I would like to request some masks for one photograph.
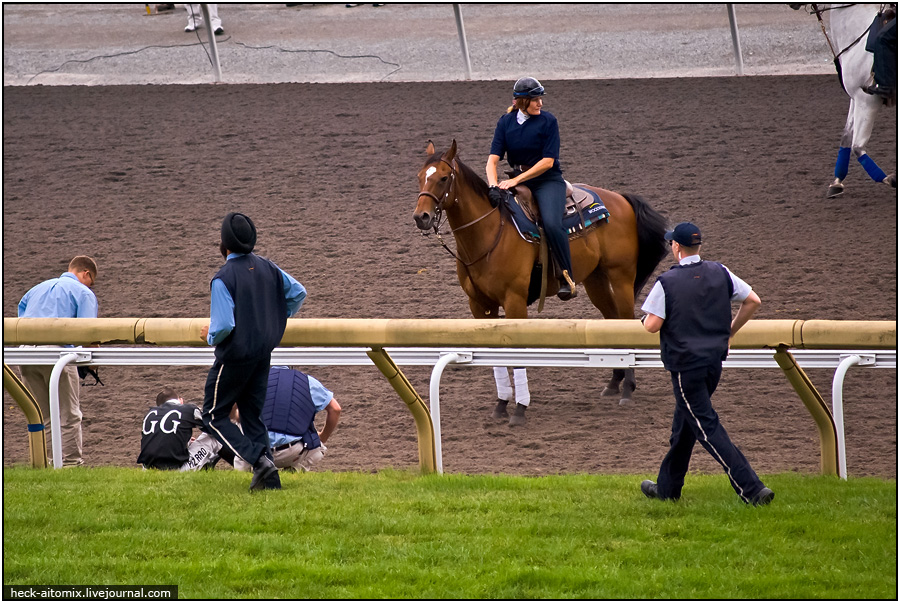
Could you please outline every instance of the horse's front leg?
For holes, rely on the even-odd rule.
[[[524,426],[527,422],[525,412],[530,403],[530,395],[526,367],[513,367],[513,383],[510,382],[508,369],[504,367],[494,367],[494,374],[498,392],[498,402],[493,415],[497,419],[509,417],[509,427]],[[524,296],[508,293],[503,305],[506,318],[527,318],[527,304]],[[508,402],[513,399],[514,392],[516,404],[511,414],[507,411]]]
[[[635,267],[631,265],[625,267],[614,267],[607,270],[618,319],[634,319],[634,293],[633,284],[635,280]],[[634,368],[615,369],[612,378],[604,391],[607,396],[618,392],[619,383],[623,384],[620,401],[620,405],[629,404],[632,400],[632,394],[636,387]]]
[[[497,392],[497,402],[492,414],[493,419],[509,419],[507,408],[508,404],[513,398],[513,386],[510,380],[508,371],[506,367],[493,367],[494,375]],[[469,298],[470,310],[475,318],[499,318],[499,304],[478,296]]]
[[[835,179],[828,189],[826,194],[826,198],[836,198],[841,196],[844,191],[843,181],[848,174],[852,140],[853,140],[854,110],[854,100],[851,98],[850,106],[842,135],[834,172]]]

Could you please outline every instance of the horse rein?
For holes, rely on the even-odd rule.
[[[502,212],[500,225],[494,242],[487,251],[474,260],[466,262],[445,243],[439,230],[444,218],[443,212],[444,202],[448,199],[456,181],[456,168],[449,162],[442,158],[440,160],[450,168],[450,182],[441,198],[428,191],[420,191],[417,198],[424,196],[434,199],[436,206],[433,229],[440,243],[448,253],[467,268],[489,255],[498,245],[502,234],[504,223]],[[498,205],[485,214],[455,229],[451,229],[451,235],[459,232],[483,220],[499,209]],[[454,202],[459,202],[458,195],[454,195]]]
[[[837,54],[828,35],[822,18],[822,14],[828,11],[844,8],[852,7],[856,3],[850,3],[837,6],[832,6],[820,9],[817,4],[811,4],[812,12],[809,14],[815,14],[831,51],[835,61],[839,60],[840,56],[857,44],[869,31],[868,27],[850,44]],[[883,12],[886,5],[882,4],[878,12]]]

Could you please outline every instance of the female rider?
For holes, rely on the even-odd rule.
[[[536,78],[524,77],[516,81],[514,88],[514,104],[497,123],[486,168],[488,185],[502,189],[510,189],[522,183],[530,189],[539,209],[550,249],[562,273],[558,297],[564,301],[577,296],[573,280],[568,237],[562,225],[566,193],[566,187],[559,161],[560,138],[557,120],[553,115],[542,110],[544,88]],[[516,176],[498,183],[497,168],[505,153]]]

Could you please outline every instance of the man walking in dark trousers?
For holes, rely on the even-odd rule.
[[[660,276],[642,307],[646,314],[642,321],[646,330],[652,333],[659,332],[662,361],[671,374],[676,403],[669,450],[661,464],[657,484],[647,479],[640,486],[647,498],[679,499],[694,445],[698,441],[724,469],[732,486],[743,502],[763,506],[773,501],[774,493],[762,483],[742,453],[732,442],[711,405],[711,398],[722,374],[722,364],[729,351],[731,339],[759,308],[761,301],[749,286],[720,263],[700,260],[701,235],[699,227],[684,221],[664,236],[671,242],[673,256],[680,263]],[[732,320],[731,301],[742,302],[737,314]]]
[[[202,335],[209,345],[216,345],[215,362],[207,378],[202,419],[208,431],[226,447],[253,467],[250,490],[264,489],[268,479],[278,473],[273,461],[266,427],[261,419],[261,412],[265,401],[271,354],[282,338],[288,317],[296,313],[306,297],[306,290],[302,285],[272,262],[252,253],[257,237],[256,227],[250,218],[240,213],[229,213],[222,223],[220,251],[227,261],[211,281],[210,325],[202,329]],[[235,404],[240,412],[242,429],[232,423],[229,414]]]

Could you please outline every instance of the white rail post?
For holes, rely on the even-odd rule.
[[[53,451],[53,460],[54,468],[62,468],[61,434],[59,400],[59,383],[62,372],[67,365],[79,359],[79,355],[75,353],[64,353],[55,364],[51,372],[49,387],[49,392],[51,431],[51,439]]]
[[[733,4],[727,4],[727,9],[732,37],[737,75],[743,75],[743,63],[741,47],[734,6]]]
[[[432,370],[429,389],[429,403],[435,443],[435,468],[438,475],[443,474],[442,459],[442,452],[440,418],[440,405],[439,396],[440,380],[445,367],[451,363],[471,363],[473,356],[471,352],[450,352],[442,354]]]
[[[839,477],[845,480],[847,479],[847,468],[843,413],[842,389],[845,376],[851,366],[862,365],[874,365],[876,361],[874,356],[853,354],[842,358],[835,372],[832,390],[832,411],[836,429]]]
[[[453,6],[460,43],[466,70],[466,80],[472,80],[471,70],[471,66],[467,42],[460,6],[458,3],[454,3]]]
[[[213,63],[215,82],[219,84],[222,80],[221,71],[217,49],[217,43],[210,19],[208,7],[207,3],[202,3],[201,8],[210,46],[212,63]]]

